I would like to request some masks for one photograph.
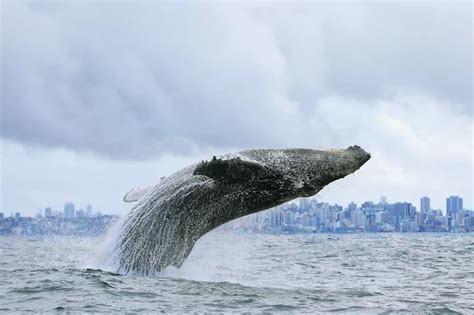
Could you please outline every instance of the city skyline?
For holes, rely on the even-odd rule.
[[[450,232],[461,233],[474,231],[474,211],[460,208],[458,203],[462,198],[451,196],[447,198],[448,215],[443,215],[442,210],[426,209],[422,211],[417,211],[417,207],[407,202],[399,202],[389,203],[382,197],[379,203],[368,201],[360,205],[351,202],[346,208],[337,204],[332,205],[314,200],[300,199],[299,206],[294,203],[288,203],[275,208],[268,212],[254,214],[235,226],[240,229],[258,232],[285,233],[349,233],[372,232]],[[419,206],[426,205],[427,200],[422,198]],[[452,206],[453,200],[457,204]]]
[[[430,207],[430,199],[426,196],[420,197],[419,212],[416,206],[408,202],[402,201],[389,202],[386,196],[381,196],[379,202],[369,201],[359,204],[352,202],[345,207],[336,203],[332,205],[326,202],[319,202],[314,198],[299,198],[270,209],[251,214],[229,222],[222,228],[261,233],[333,233],[392,232],[453,232],[458,233],[474,231],[474,210],[462,208],[463,198],[458,196],[449,196],[446,200],[446,210],[444,214],[441,210]],[[23,216],[18,212],[10,216],[6,216],[0,211],[0,235],[95,235],[104,234],[113,223],[118,221],[119,216],[107,214],[103,215],[100,211],[93,213],[91,205],[87,205],[85,210],[76,208],[72,202],[66,202],[63,211],[53,211],[49,206],[34,216]]]
[[[56,214],[60,213],[67,218],[75,217],[77,212],[92,213],[93,209],[92,205],[88,203],[83,207],[76,207],[76,202],[68,201],[63,205],[62,209],[54,208],[50,206],[42,207],[38,208],[35,213],[30,212],[30,211],[12,210],[8,212],[0,208],[0,213],[5,217],[9,215],[13,216],[17,213],[33,216],[40,214],[47,217],[47,213],[51,214],[55,213]],[[429,196],[424,195],[419,199],[418,203],[402,199],[395,202],[409,203],[422,212],[430,210],[440,210],[444,215],[448,215],[451,208],[455,211],[463,209],[466,210],[473,210],[474,208],[469,208],[463,207],[463,202],[464,198],[462,196],[454,195],[447,196],[445,199],[445,208],[437,207],[433,207]],[[354,204],[359,205],[368,202],[372,202],[380,204],[394,202],[385,195],[379,197],[379,201],[375,202],[367,199],[359,202],[352,200],[348,203],[344,204],[350,207],[350,204]],[[299,198],[297,200],[313,200],[326,203],[332,203],[336,205],[343,205],[343,203],[332,201],[323,200],[317,197]],[[108,209],[110,210],[104,210],[109,214],[120,214],[120,211]],[[102,213],[99,209],[97,213]],[[129,207],[134,205],[133,205],[127,204]]]

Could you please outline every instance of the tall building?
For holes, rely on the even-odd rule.
[[[0,214],[0,219],[4,219],[4,215],[1,211]]]
[[[446,199],[446,215],[448,216],[452,216],[460,210],[463,209],[463,199],[457,196],[451,196]]]
[[[271,227],[279,227],[282,225],[284,218],[284,213],[280,211],[272,211],[270,215],[271,215],[271,219],[270,217],[271,223]]]
[[[86,216],[86,212],[82,209],[78,210],[75,212],[76,217],[81,217],[81,218]]]
[[[398,202],[394,204],[394,214],[399,217],[402,218],[406,217],[407,216],[414,216],[416,212],[416,208],[411,205],[413,204],[406,202]]]
[[[73,203],[69,202],[64,205],[64,217],[67,218],[73,218],[74,216],[75,211],[75,207]]]
[[[310,200],[309,198],[301,197],[299,200],[299,204],[300,208],[305,209],[309,208],[310,204]]]
[[[44,216],[47,217],[51,217],[52,215],[52,209],[50,207],[46,207],[44,211]]]
[[[429,212],[430,210],[430,198],[425,196],[420,199],[420,211],[423,213]]]
[[[373,209],[375,206],[373,202],[371,201],[368,201],[364,202],[361,206],[361,208],[366,209]]]
[[[348,210],[352,212],[352,211],[356,211],[357,209],[357,204],[353,202],[351,202],[350,204],[349,202],[348,209]]]
[[[385,196],[381,196],[380,199],[379,204],[383,205],[386,204],[387,204],[387,197]]]
[[[87,217],[91,217],[92,215],[92,207],[89,203],[86,207],[86,215]]]

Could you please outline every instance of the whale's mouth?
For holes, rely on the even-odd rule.
[[[355,159],[357,163],[357,169],[361,167],[371,158],[371,154],[362,149],[361,147],[357,145],[352,145],[354,146],[349,146],[347,149],[347,151],[351,152],[351,155],[355,156]]]
[[[364,165],[369,159],[370,161],[371,155],[372,154],[365,152],[365,155],[362,156],[362,158],[360,158],[361,162],[361,165],[360,166]]]

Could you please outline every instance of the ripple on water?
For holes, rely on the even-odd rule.
[[[0,268],[0,312],[48,312],[137,313],[247,312],[318,313],[419,313],[442,314],[474,313],[474,253],[474,235],[391,234],[381,235],[342,235],[335,237],[324,235],[301,236],[243,235],[212,233],[199,242],[181,269],[167,271],[154,277],[131,277],[97,269],[84,268],[84,256],[93,255],[97,239],[59,239],[28,242],[21,239],[2,238],[0,249],[3,253]],[[30,253],[40,253],[36,257]]]

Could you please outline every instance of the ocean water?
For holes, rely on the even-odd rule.
[[[239,313],[312,313],[407,314],[474,314],[474,235],[424,234],[292,235],[268,235],[236,234],[232,232],[214,231],[198,241],[191,255],[180,269],[170,268],[153,277],[119,275],[111,267],[103,266],[98,270],[98,260],[104,259],[100,254],[103,238],[48,237],[42,238],[18,237],[0,237],[0,313],[24,312],[117,313],[202,313],[206,312]]]

